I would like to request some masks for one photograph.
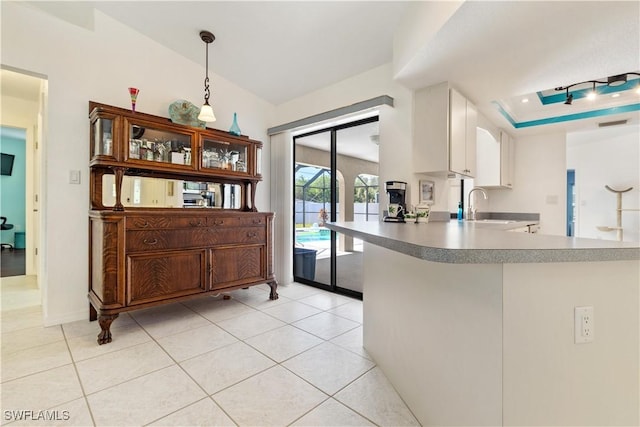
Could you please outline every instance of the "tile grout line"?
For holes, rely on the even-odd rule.
[[[81,378],[77,367],[75,358],[74,358],[69,344],[67,338],[66,334],[62,325],[60,325],[61,330],[63,335],[66,347],[72,362],[73,368],[75,373],[82,392],[82,397],[84,401],[90,416],[92,422],[94,427],[96,426],[95,418],[91,407],[88,401],[88,398]]]
[[[327,313],[345,319],[345,318],[336,314],[327,311],[351,302],[345,302],[345,303],[326,309],[322,309],[309,304],[301,303],[321,311],[320,312],[298,319],[293,322],[284,322],[286,326],[291,326],[301,331],[309,334],[321,340],[321,342],[300,352],[295,354],[280,362],[277,361],[245,341],[247,340],[265,333],[278,329],[276,328],[242,339],[239,338],[232,334],[221,326],[216,324],[219,327],[229,333],[241,342],[255,350],[275,363],[276,364],[253,374],[210,395],[210,396],[223,411],[225,410],[217,402],[214,395],[235,386],[256,376],[261,374],[266,371],[275,367],[275,366],[279,366],[319,391],[328,397],[310,409],[299,417],[292,421],[289,425],[293,423],[318,407],[323,403],[330,399],[334,399],[339,403],[351,410],[373,424],[378,425],[366,417],[349,407],[339,400],[333,398],[333,395],[330,395],[306,379],[305,379],[282,364],[292,359],[325,343],[330,343],[349,352],[354,355],[370,361],[370,360],[348,350],[337,344],[329,342],[330,340],[362,326],[361,322],[358,322],[351,319],[346,319],[358,323],[358,325],[348,330],[329,339],[326,339],[304,330],[292,324],[296,322],[313,316],[322,313]],[[336,392],[337,393],[352,383],[377,366],[374,364],[371,368],[355,378]],[[269,315],[261,309],[255,307],[251,307],[260,312]],[[237,301],[239,302],[248,305],[242,301]],[[227,415],[235,422],[228,414]],[[297,300],[291,300],[298,302]],[[281,321],[283,320],[275,318]]]
[[[134,320],[145,332],[151,336],[152,340],[174,363],[194,384],[204,392],[206,398],[210,398],[216,406],[218,406],[229,419],[237,426],[239,425],[233,417],[229,414],[227,412],[222,406],[218,404],[202,385],[191,376],[186,370],[151,334],[134,318]],[[202,400],[204,400],[200,399],[176,410],[159,418],[148,423],[147,424],[157,421],[186,408]],[[208,321],[212,324],[218,327],[220,327],[206,318],[204,319]],[[194,312],[196,311],[187,306],[187,308]],[[200,313],[196,313],[199,315],[204,318]],[[226,347],[229,345],[221,347],[222,348]],[[184,306],[181,302],[180,304]]]

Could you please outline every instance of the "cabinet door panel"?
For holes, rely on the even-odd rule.
[[[127,299],[128,305],[133,305],[198,293],[206,290],[205,272],[206,268],[206,250],[195,250],[193,251],[167,252],[159,252],[148,254],[132,255],[127,257]]]
[[[513,145],[510,136],[504,132],[501,132],[501,181],[501,185],[508,188],[512,188],[512,182],[513,178],[512,171],[513,171],[512,167]]]
[[[216,249],[212,250],[212,289],[221,288],[237,284],[248,283],[265,279],[266,275],[265,256],[265,248],[262,244],[258,246],[245,246],[230,248]]]
[[[466,144],[467,130],[466,126],[467,102],[465,98],[453,89],[450,92],[450,135],[449,146],[450,152],[449,165],[451,171],[465,175],[467,174],[466,159]]]
[[[477,109],[471,102],[467,101],[466,104],[466,120],[465,155],[466,175],[469,176],[474,177],[476,173],[476,156],[477,134]]]

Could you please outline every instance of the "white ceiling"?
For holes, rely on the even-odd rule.
[[[262,1],[258,2],[230,1],[135,1],[107,1],[103,2],[29,2],[35,6],[77,25],[91,26],[95,8],[195,62],[204,63],[204,45],[197,34],[204,29],[212,31],[217,39],[210,47],[210,66],[216,73],[276,105],[391,61],[393,57],[393,37],[415,3],[402,1]],[[497,101],[508,110],[520,109],[518,121],[527,121],[526,112],[514,104],[524,95],[535,99],[536,92],[573,83],[640,70],[640,1],[469,1],[463,3],[443,27],[421,45],[410,62],[395,78],[411,90],[448,80],[477,105],[480,111],[498,126],[511,130],[515,134],[538,133],[557,129],[578,130],[597,126],[598,119],[579,120],[525,129],[513,129],[492,102]],[[572,108],[561,103],[537,108],[536,117],[566,115]],[[606,121],[628,118],[637,125],[640,114],[636,112],[607,117]],[[640,98],[619,99],[614,102],[639,103]]]
[[[198,35],[201,30],[211,31],[217,38],[209,47],[210,67],[218,74],[276,105],[391,61],[392,55],[393,34],[408,4],[404,2],[278,1],[191,1],[129,2],[107,1],[94,3],[97,9],[190,59],[204,65],[205,45]]]

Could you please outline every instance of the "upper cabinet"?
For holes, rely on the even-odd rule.
[[[475,106],[461,94],[444,82],[415,92],[413,121],[414,127],[413,153],[414,173],[447,174],[453,174],[468,177],[474,177],[476,172],[476,142],[477,110]]]
[[[497,139],[488,131],[482,128],[477,128],[477,173],[474,181],[474,185],[489,188],[505,188],[510,189],[513,185],[513,141],[509,134],[500,129],[499,139]]]
[[[216,193],[220,200],[216,207],[230,207],[245,210],[255,210],[254,201],[257,182],[261,180],[262,143],[243,136],[236,136],[224,131],[209,128],[203,129],[172,123],[169,119],[102,104],[90,102],[89,113],[91,130],[90,155],[92,209],[106,209],[107,199],[114,199],[114,210],[149,205],[145,197],[128,197],[128,187],[122,185],[125,176],[156,178],[176,181],[167,188],[178,187],[181,182],[192,182],[212,183],[206,187],[222,186],[218,190],[204,190],[211,199],[206,206],[213,206],[212,194]],[[151,196],[151,205],[162,205],[162,201],[173,195],[173,191],[153,191],[148,187],[145,192],[141,185],[140,191]],[[106,181],[102,178],[110,174],[114,176],[114,180]]]

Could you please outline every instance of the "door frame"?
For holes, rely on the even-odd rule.
[[[379,113],[377,115],[337,125],[330,126],[293,136],[293,173],[292,182],[293,186],[292,203],[293,208],[291,213],[293,218],[292,224],[293,230],[293,239],[290,243],[294,248],[292,256],[295,257],[295,188],[296,158],[296,143],[297,139],[328,132],[330,136],[330,150],[329,154],[330,158],[330,216],[329,220],[333,222],[337,221],[337,213],[338,195],[336,190],[338,186],[337,155],[337,146],[338,142],[337,133],[341,130],[366,124],[380,121]],[[326,284],[295,275],[295,269],[293,275],[294,281],[312,286],[328,291],[348,296],[362,300],[362,292],[340,287],[337,282],[337,233],[331,229],[330,236],[330,284]]]

